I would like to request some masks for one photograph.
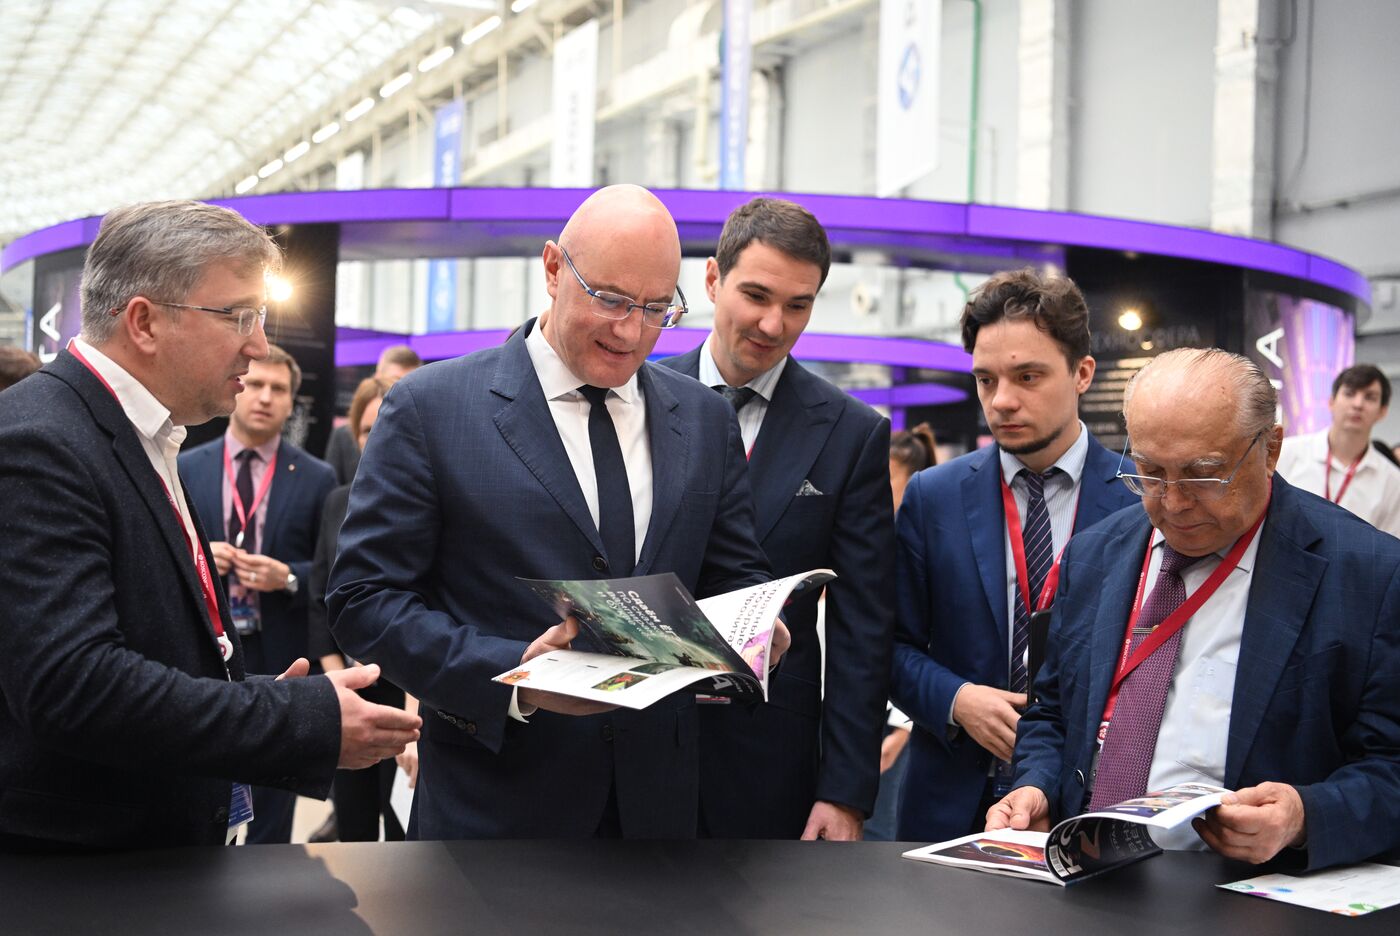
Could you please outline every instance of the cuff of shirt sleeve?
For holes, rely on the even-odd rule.
[[[968,681],[962,684],[954,694],[953,698],[948,711],[947,720],[948,727],[952,729],[958,729],[959,727],[955,721],[954,714],[957,696],[972,683]]]
[[[521,723],[528,724],[528,717],[534,714],[538,710],[538,706],[533,706],[527,711],[522,710],[519,705],[518,696],[519,686],[512,689],[508,711],[509,717]]]

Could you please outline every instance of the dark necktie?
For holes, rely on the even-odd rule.
[[[584,384],[578,391],[590,402],[588,428],[598,494],[599,531],[606,551],[610,577],[630,577],[635,565],[635,527],[631,493],[624,459],[614,424],[606,405],[607,389]]]
[[[235,460],[240,463],[236,480],[235,488],[246,512],[252,509],[254,493],[252,475],[253,460],[261,457],[252,449],[245,449],[237,455]],[[229,543],[233,543],[244,528],[236,505],[231,507],[227,526]],[[256,518],[250,514],[248,518],[248,528],[245,533],[241,548],[250,553],[257,552],[256,529]]]
[[[1143,795],[1146,790],[1167,695],[1178,659],[1183,628],[1179,629],[1123,680],[1099,760],[1090,809],[1098,809]],[[1145,601],[1130,643],[1130,656],[1160,623],[1185,602],[1187,595],[1181,573],[1204,557],[1183,556],[1164,543],[1161,566],[1152,591]]]
[[[1020,584],[1027,585],[1032,602],[1038,602],[1054,560],[1054,549],[1051,523],[1044,496],[1044,486],[1047,479],[1061,469],[1052,468],[1043,475],[1023,468],[1016,478],[1025,482],[1028,494],[1026,510],[1022,525],[1022,536],[1029,582],[1019,584],[1015,591],[1015,614],[1013,624],[1009,687],[1010,691],[1019,693],[1028,691],[1028,675],[1026,660],[1030,628],[1030,616],[1034,608],[1026,608]]]
[[[736,388],[725,385],[717,385],[712,388],[722,395],[731,405],[737,413],[755,398],[758,392],[749,386]]]

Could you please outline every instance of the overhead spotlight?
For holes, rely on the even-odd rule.
[[[535,4],[536,0],[514,0],[511,4],[511,11],[516,14],[521,13]]]
[[[241,195],[253,189],[259,183],[259,177],[255,174],[244,178],[235,185],[235,193]]]
[[[286,163],[290,163],[295,161],[305,155],[309,150],[311,145],[309,141],[304,140],[285,151],[283,157]]]
[[[282,169],[284,165],[284,161],[280,158],[276,158],[271,161],[260,168],[257,173],[260,178],[265,179],[269,177]]]
[[[347,122],[352,122],[363,116],[374,107],[376,103],[373,97],[367,96],[348,109],[344,115]]]
[[[1120,327],[1127,331],[1137,331],[1141,329],[1143,325],[1143,320],[1139,311],[1133,308],[1127,308],[1118,316],[1118,323]]]
[[[411,71],[405,71],[384,84],[379,90],[380,97],[386,99],[406,87],[413,79],[413,75]]]
[[[478,41],[496,29],[501,25],[501,17],[497,15],[492,15],[465,32],[462,37],[462,46],[469,46]]]
[[[283,302],[289,299],[293,293],[293,286],[286,278],[276,275],[267,275],[266,280],[268,297],[277,302]]]
[[[447,45],[438,49],[421,60],[417,66],[419,73],[425,73],[437,67],[445,62],[455,54],[455,46]]]
[[[319,144],[330,138],[340,131],[340,126],[339,122],[332,122],[313,132],[311,139],[313,143]]]

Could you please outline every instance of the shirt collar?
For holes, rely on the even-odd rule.
[[[170,412],[145,386],[122,367],[99,350],[76,336],[70,342],[110,386],[128,419],[143,437],[162,444],[168,439],[174,442],[177,449],[187,433],[186,427],[172,425]]]
[[[280,436],[275,436],[266,442],[253,448],[262,460],[264,464],[268,464],[276,454],[281,442]],[[248,447],[238,440],[230,427],[224,434],[224,445],[231,461],[235,459]]]
[[[1075,441],[1051,467],[1060,469],[1070,478],[1072,485],[1077,485],[1082,475],[1088,453],[1089,439],[1087,427],[1082,421],[1078,421],[1079,433]],[[1027,466],[1016,456],[999,447],[999,460],[1004,479],[1009,486],[1019,472]]]
[[[707,336],[699,355],[698,379],[707,386],[713,387],[727,384],[714,359],[713,345],[714,331]],[[771,368],[743,385],[752,389],[767,402],[771,402],[774,389],[784,370],[789,357],[785,355],[780,361]]]
[[[526,348],[546,399],[551,400],[568,397],[581,398],[577,391],[585,382],[572,373],[543,334],[543,319],[537,321],[525,339]],[[623,385],[611,388],[612,392],[629,405],[638,401],[640,397],[637,373],[633,373]]]

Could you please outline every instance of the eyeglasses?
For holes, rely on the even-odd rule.
[[[243,336],[249,336],[253,333],[255,323],[265,328],[267,307],[238,306],[217,308],[150,300],[153,304],[170,307],[196,310],[235,317],[238,333]],[[115,316],[123,312],[125,308],[115,308],[108,311],[110,315]]]
[[[1215,501],[1224,497],[1231,482],[1263,433],[1261,432],[1254,437],[1234,469],[1227,478],[1187,478],[1170,481],[1160,478],[1135,474],[1125,474],[1122,470],[1129,444],[1125,444],[1116,476],[1135,494],[1146,498],[1159,499],[1165,496],[1169,487],[1175,485],[1180,493],[1198,501]]]
[[[642,309],[642,322],[649,326],[662,329],[675,327],[681,318],[689,309],[683,293],[677,285],[676,292],[680,302],[679,306],[667,303],[657,303],[639,304],[629,297],[610,292],[592,290],[580,275],[566,249],[560,246],[560,250],[569,268],[586,294],[591,297],[591,309],[598,316],[612,320],[625,320],[634,309]]]

